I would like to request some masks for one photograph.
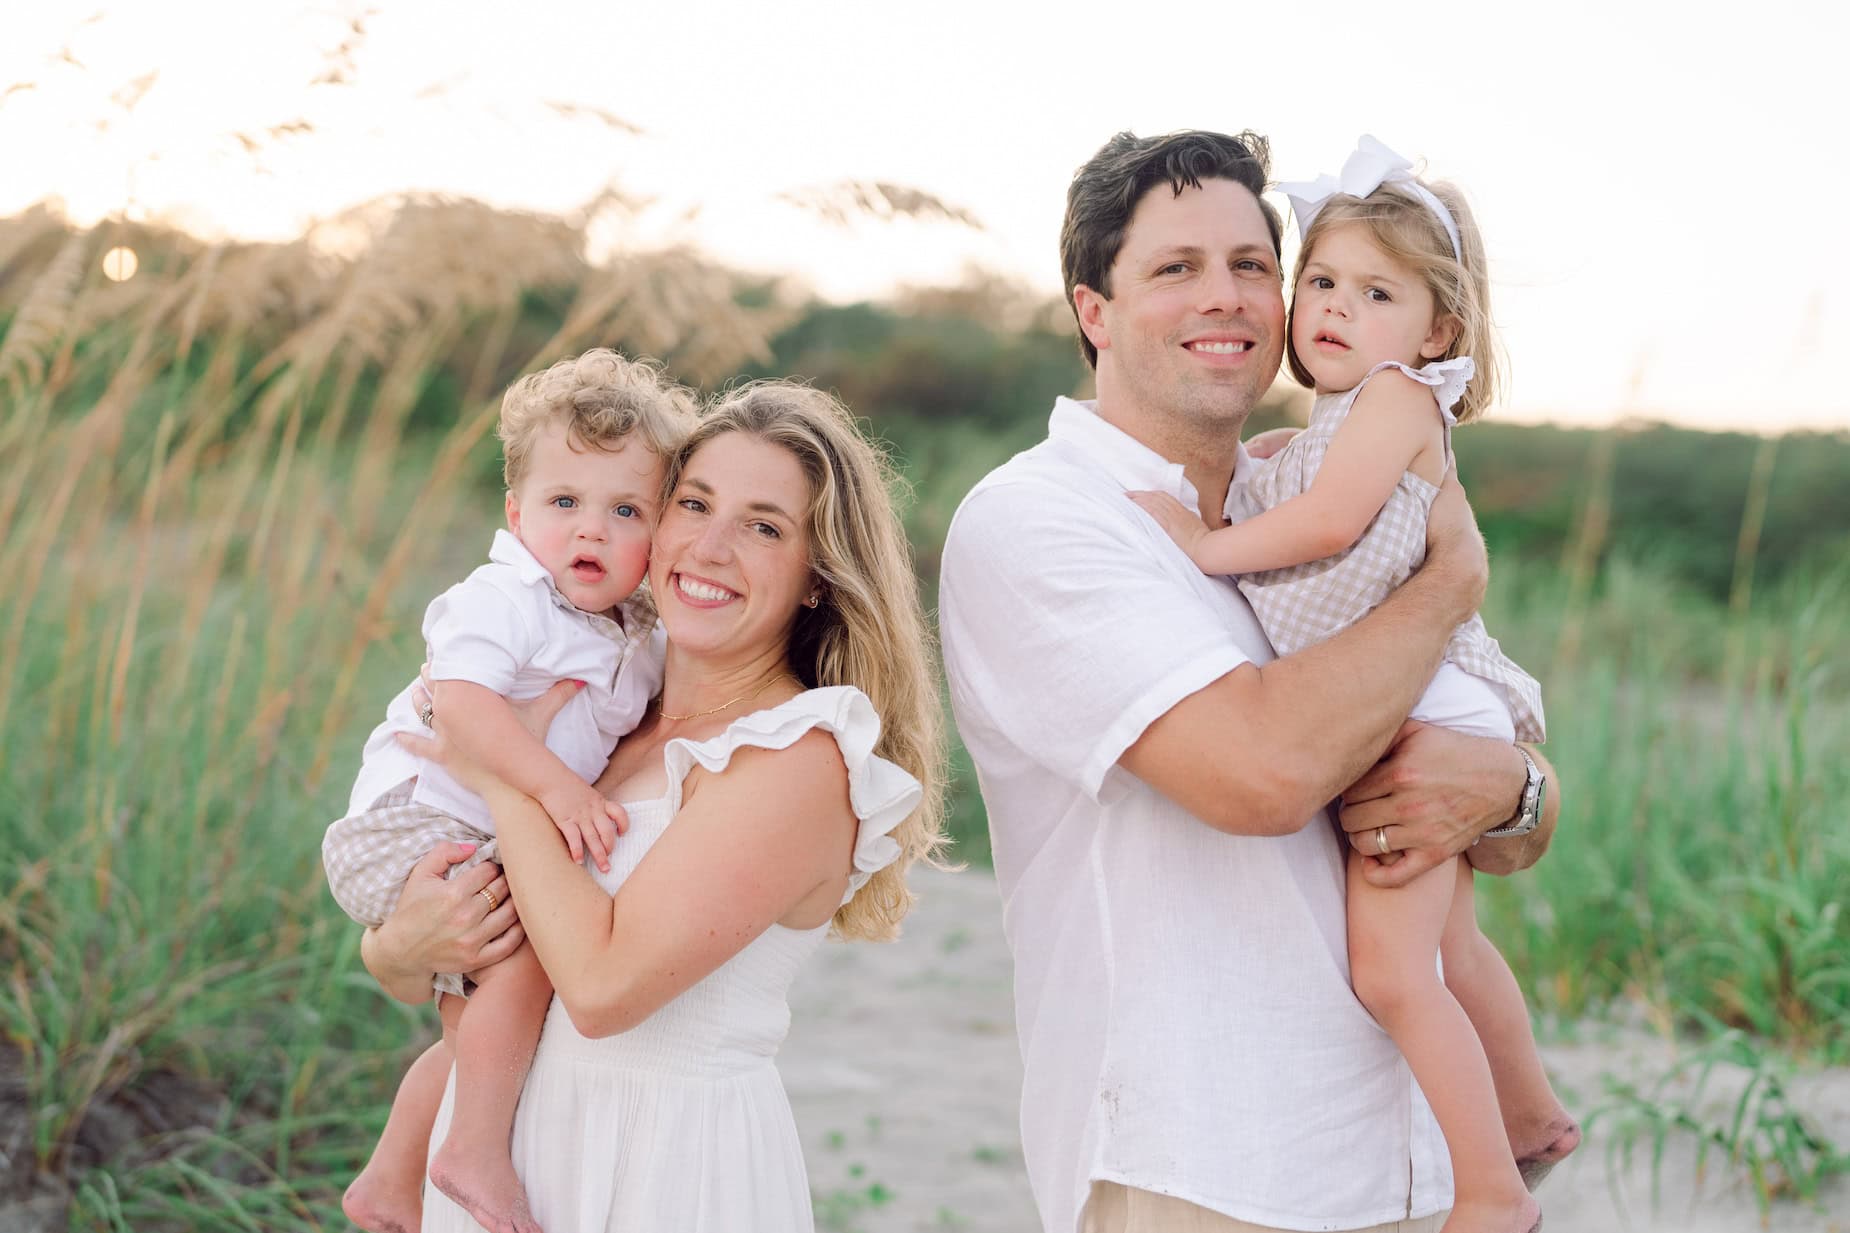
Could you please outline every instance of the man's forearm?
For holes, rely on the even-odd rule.
[[[1433,675],[1471,587],[1443,569],[1428,568],[1408,581],[1372,613],[1335,637],[1260,667],[1242,666],[1184,700],[1153,722],[1120,760],[1121,765],[1218,830],[1242,834],[1280,834],[1295,831],[1360,776],[1381,755]]]
[[[1302,781],[1306,816],[1337,796],[1381,756],[1437,671],[1456,621],[1456,586],[1448,577],[1422,572],[1408,581],[1366,617],[1335,637],[1264,666],[1259,672],[1270,699],[1266,724],[1276,730],[1281,755],[1296,757],[1297,777]]]

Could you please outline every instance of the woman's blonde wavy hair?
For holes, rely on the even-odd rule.
[[[1440,360],[1470,355],[1476,372],[1453,411],[1461,424],[1480,417],[1496,397],[1502,382],[1503,361],[1490,310],[1487,258],[1479,229],[1463,194],[1448,181],[1420,181],[1446,206],[1458,228],[1461,252],[1455,256],[1445,226],[1421,199],[1387,182],[1363,199],[1341,194],[1331,197],[1320,209],[1302,239],[1292,284],[1295,289],[1319,237],[1331,228],[1348,223],[1363,223],[1377,246],[1420,278],[1434,296],[1436,313],[1457,319],[1460,330]],[[1306,388],[1316,387],[1291,341],[1291,322],[1287,327],[1287,361],[1290,372]]]
[[[823,584],[817,608],[800,607],[788,648],[789,667],[807,688],[852,684],[866,694],[883,722],[875,752],[916,777],[925,789],[919,807],[891,834],[902,850],[899,859],[878,872],[833,917],[833,933],[845,939],[890,940],[915,899],[906,882],[907,867],[921,859],[933,864],[946,841],[943,831],[944,731],[932,636],[924,617],[910,547],[893,498],[900,481],[883,452],[862,434],[847,408],[829,394],[797,382],[767,379],[735,388],[709,404],[692,434],[671,458],[663,491],[672,494],[688,461],[707,442],[726,433],[742,432],[790,451],[802,467],[811,491],[808,522],[812,569]]]

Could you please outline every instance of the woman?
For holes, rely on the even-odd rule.
[[[503,947],[524,928],[557,990],[515,1123],[513,1153],[525,1192],[478,1194],[470,1208],[495,1230],[810,1230],[813,1226],[800,1144],[772,1059],[789,1023],[785,993],[799,966],[830,928],[845,938],[891,938],[911,902],[903,871],[941,845],[941,717],[909,550],[888,493],[888,469],[832,397],[804,387],[772,381],[742,388],[712,408],[670,464],[649,579],[669,641],[662,697],[638,729],[621,741],[597,787],[629,809],[629,824],[604,875],[574,864],[540,806],[431,741],[420,744],[489,801],[500,837],[506,885],[522,910],[515,930],[499,889],[413,877],[396,914],[366,940],[367,965],[391,992],[418,997],[436,963]],[[427,1231],[475,1229],[470,1214],[429,1189],[422,1224]],[[448,1123],[452,1091],[437,1119],[437,1142]]]

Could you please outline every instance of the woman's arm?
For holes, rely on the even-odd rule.
[[[447,880],[447,868],[469,857],[472,846],[448,842],[433,849],[414,866],[392,915],[379,927],[367,929],[362,939],[362,961],[390,996],[413,1005],[430,999],[433,975],[439,972],[470,972],[503,959],[518,947],[524,935],[499,866],[485,861]],[[497,906],[489,910],[490,896]]]
[[[771,926],[808,900],[827,901],[826,921],[848,880],[857,823],[848,801],[846,769],[833,737],[815,730],[784,750],[740,749],[722,773],[701,779],[665,832],[614,896],[607,895],[568,854],[538,803],[500,783],[479,787],[495,818],[509,883],[524,908],[523,925],[576,1028],[589,1037],[606,1036],[629,1029],[726,962]]]
[[[1275,569],[1322,559],[1344,550],[1361,537],[1417,456],[1439,440],[1431,389],[1392,369],[1372,379],[1334,435],[1309,489],[1269,510],[1225,528],[1209,530],[1197,516],[1165,493],[1130,493],[1206,574],[1239,574]]]

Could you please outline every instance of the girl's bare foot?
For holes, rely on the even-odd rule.
[[[489,1233],[543,1233],[530,1212],[524,1190],[506,1150],[472,1155],[460,1148],[453,1137],[446,1140],[430,1163],[429,1174],[432,1184],[461,1207]]]
[[[1534,1191],[1553,1169],[1580,1145],[1582,1133],[1577,1124],[1563,1110],[1556,1119],[1523,1144],[1517,1143],[1512,1135],[1512,1147],[1520,1175],[1530,1191]]]
[[[422,1205],[421,1178],[414,1175],[409,1178],[391,1178],[382,1176],[374,1161],[370,1163],[345,1191],[342,1202],[343,1213],[355,1225],[369,1233],[416,1233],[421,1224]]]
[[[1441,1233],[1539,1233],[1542,1221],[1541,1209],[1532,1196],[1525,1193],[1515,1202],[1506,1202],[1463,1200],[1455,1205],[1442,1226]]]

